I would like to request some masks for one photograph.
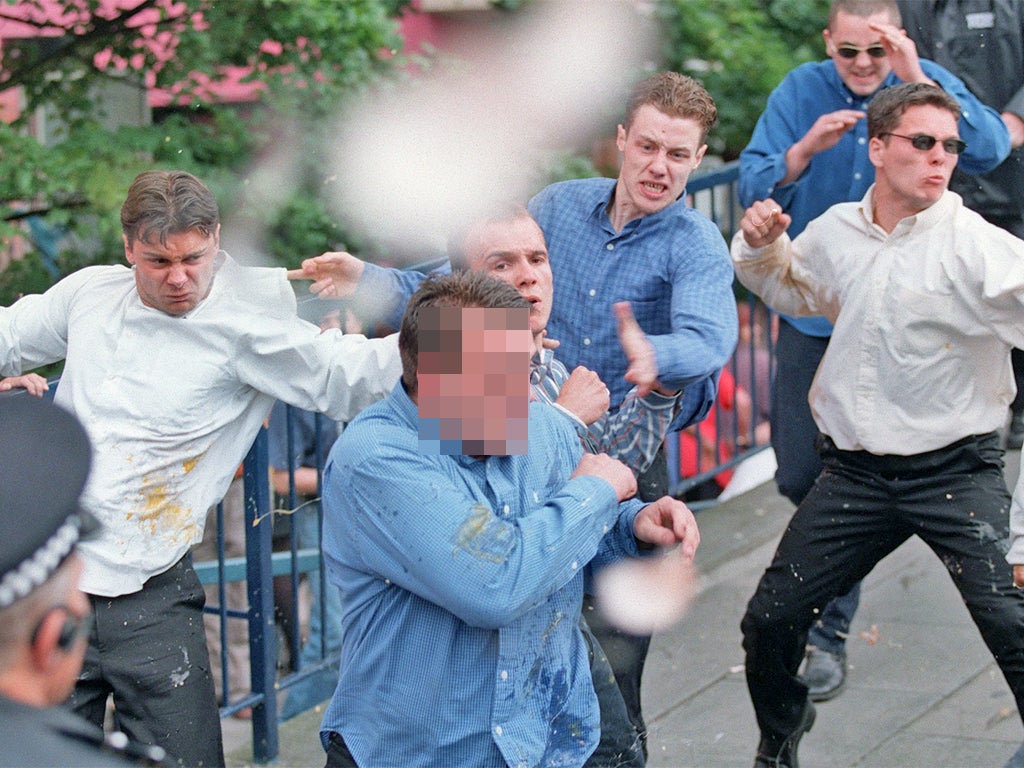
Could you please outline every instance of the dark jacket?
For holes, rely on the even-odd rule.
[[[58,766],[81,768],[121,768],[138,764],[127,762],[114,752],[104,747],[104,734],[92,724],[66,710],[56,707],[43,709],[29,706],[0,696],[0,766],[14,768],[54,768]]]
[[[961,78],[972,92],[984,103],[1000,112],[1010,112],[1024,118],[1024,0],[898,0],[904,28],[916,44],[919,56],[933,60]],[[1024,148],[1016,148],[999,167],[981,176],[971,176],[957,171],[950,186],[964,198],[966,204],[986,217],[1011,218],[1024,216]]]

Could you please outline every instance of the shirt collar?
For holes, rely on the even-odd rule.
[[[418,411],[417,404],[412,401],[401,378],[400,378],[389,397],[390,402],[403,421],[414,431],[418,432]]]
[[[532,385],[538,385],[545,379],[555,353],[552,349],[544,348],[535,353],[531,360],[530,381]]]
[[[917,214],[904,218],[897,224],[897,228],[907,228],[911,229],[918,226],[929,228],[951,215],[959,200],[959,196],[947,189],[943,194],[934,204]],[[873,195],[876,184],[872,184],[856,207],[867,226],[873,228],[877,226],[873,220]]]
[[[865,96],[854,93],[842,79],[834,62],[830,58],[822,62],[826,69],[826,78],[829,82],[840,94],[844,100],[866,104],[883,89],[891,87],[901,82],[891,70],[878,89],[871,94]]]
[[[649,226],[673,215],[679,207],[688,208],[686,200],[687,192],[684,188],[677,199],[663,209],[655,213],[640,216],[626,223],[618,234],[622,234],[642,226]],[[612,227],[609,211],[613,202],[613,198],[617,185],[617,180],[608,180],[613,183],[593,202],[591,210],[591,217],[597,220],[601,226],[608,229]]]

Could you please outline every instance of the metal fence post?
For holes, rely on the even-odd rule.
[[[272,509],[270,492],[266,429],[262,428],[244,462],[246,545],[246,573],[248,589],[250,657],[252,692],[263,697],[253,707],[253,759],[258,763],[266,763],[277,758],[279,751],[276,682],[277,639],[274,616],[273,572],[272,565]]]

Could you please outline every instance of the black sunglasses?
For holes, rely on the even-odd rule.
[[[867,52],[870,57],[875,59],[884,58],[887,54],[886,50],[881,44],[877,44],[862,48],[850,45],[845,45],[835,48],[838,55],[845,59],[854,59],[862,52]]]
[[[893,136],[909,140],[914,148],[921,151],[927,151],[932,149],[936,143],[941,143],[943,150],[947,153],[953,155],[959,155],[964,151],[967,145],[966,142],[959,139],[947,139],[940,141],[931,135],[919,134],[912,136],[901,135],[890,132],[883,132],[878,136]]]

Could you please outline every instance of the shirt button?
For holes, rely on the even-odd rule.
[[[862,174],[858,172],[854,174],[855,181],[856,180],[860,180],[862,176]]]
[[[578,569],[578,563],[575,561],[574,560],[571,564],[571,569],[575,571],[576,570]]]
[[[609,243],[606,245],[606,249],[610,251],[614,250],[615,246],[613,243]]]
[[[858,143],[862,145],[866,143],[866,138],[864,137],[859,137],[858,139]]]
[[[504,515],[508,515],[510,511],[510,508],[508,504],[505,504],[503,508]]]
[[[590,289],[589,291],[589,295],[592,297],[596,295],[596,290],[594,289]]]
[[[591,344],[591,340],[588,338],[584,338],[583,340],[583,344],[586,346],[588,346]]]
[[[502,670],[500,674],[500,678],[504,681],[508,679],[508,671],[506,670]]]
[[[497,736],[501,736],[503,733],[501,726],[497,726],[494,728],[494,732]]]

